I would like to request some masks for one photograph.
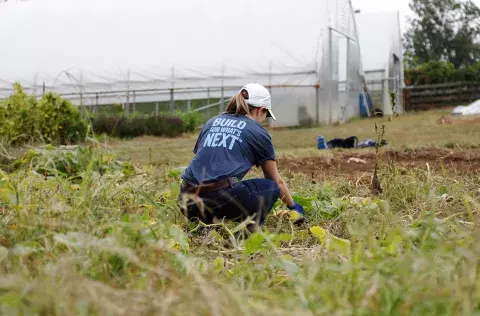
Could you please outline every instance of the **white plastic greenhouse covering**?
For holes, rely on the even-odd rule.
[[[399,12],[397,11],[386,11],[382,12],[366,13],[356,15],[360,44],[362,48],[362,63],[370,94],[378,93],[381,97],[376,107],[382,109],[385,114],[393,114],[390,99],[389,91],[395,91],[397,96],[397,105],[396,112],[400,113],[403,107],[402,92],[404,85],[403,56]]]
[[[345,120],[360,113],[359,99],[363,86],[363,75],[354,14],[349,0],[246,0],[242,1],[226,0],[178,0],[174,1],[122,0],[32,0],[24,2],[0,3],[0,99],[11,95],[13,82],[20,82],[28,92],[37,95],[50,91],[58,93],[79,105],[98,106],[115,103],[124,104],[178,100],[188,100],[224,97],[225,101],[247,83],[253,81],[267,86],[271,90],[274,112],[277,118],[276,126],[291,126],[307,121],[329,123]]]

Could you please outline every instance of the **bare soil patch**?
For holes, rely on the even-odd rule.
[[[362,176],[373,174],[375,159],[375,153],[372,151],[364,151],[348,150],[350,151],[333,152],[326,154],[320,152],[318,156],[300,157],[294,157],[290,156],[280,157],[278,161],[279,169],[288,173],[302,173],[307,175],[314,180],[318,180],[330,178],[338,178],[357,179]],[[480,172],[480,150],[472,150],[457,152],[452,150],[435,148],[422,148],[414,151],[405,151],[383,150],[382,155],[382,161],[384,165],[394,165],[404,172],[410,169],[417,169],[430,170],[430,172],[439,172],[443,170],[459,175]]]

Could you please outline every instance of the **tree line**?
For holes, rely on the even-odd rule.
[[[465,1],[459,0],[411,0],[409,5],[414,15],[408,19],[408,27],[403,37],[405,72],[405,80],[407,85],[451,82],[456,81],[480,81],[480,8],[470,0]]]

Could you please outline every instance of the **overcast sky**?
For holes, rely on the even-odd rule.
[[[316,66],[322,35],[321,30],[328,23],[327,0],[241,0],[31,0],[27,1],[9,0],[8,4],[0,4],[0,79],[16,79],[22,75],[33,79],[32,73],[43,72],[56,74],[63,70],[72,68],[97,70],[100,74],[112,69],[150,69],[157,67],[164,67],[157,72],[172,74],[171,66],[179,69],[193,67],[205,69],[209,67],[220,73],[224,63],[230,71],[247,69],[246,65],[259,72],[268,71],[302,71]],[[405,33],[406,17],[410,14],[408,6],[410,0],[351,0],[354,8],[364,13],[399,10],[401,20],[401,33]],[[246,41],[240,45],[232,45],[232,40],[240,38]],[[262,36],[258,36],[258,30],[262,30]],[[229,12],[220,16],[218,12]],[[479,5],[480,0],[472,0]]]
[[[360,9],[364,13],[370,12],[374,12],[388,10],[399,10],[401,19],[402,34],[404,33],[406,25],[406,20],[408,15],[412,15],[408,5],[411,0],[352,0],[352,4],[355,9]],[[475,2],[480,8],[480,0],[473,0],[474,4]]]

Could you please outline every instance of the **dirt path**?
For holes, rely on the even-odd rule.
[[[303,173],[316,180],[341,177],[351,179],[357,179],[363,175],[368,175],[373,173],[375,158],[374,152],[370,151],[360,151],[351,150],[341,152],[321,153],[317,156],[303,157],[293,157],[289,156],[281,157],[278,162],[280,171],[291,173]],[[394,164],[401,170],[418,168],[425,170],[429,167],[431,172],[439,172],[444,168],[451,172],[459,174],[463,174],[475,172],[480,172],[480,151],[479,149],[460,152],[446,149],[430,148],[424,148],[409,152],[384,150],[382,155],[384,164]]]

